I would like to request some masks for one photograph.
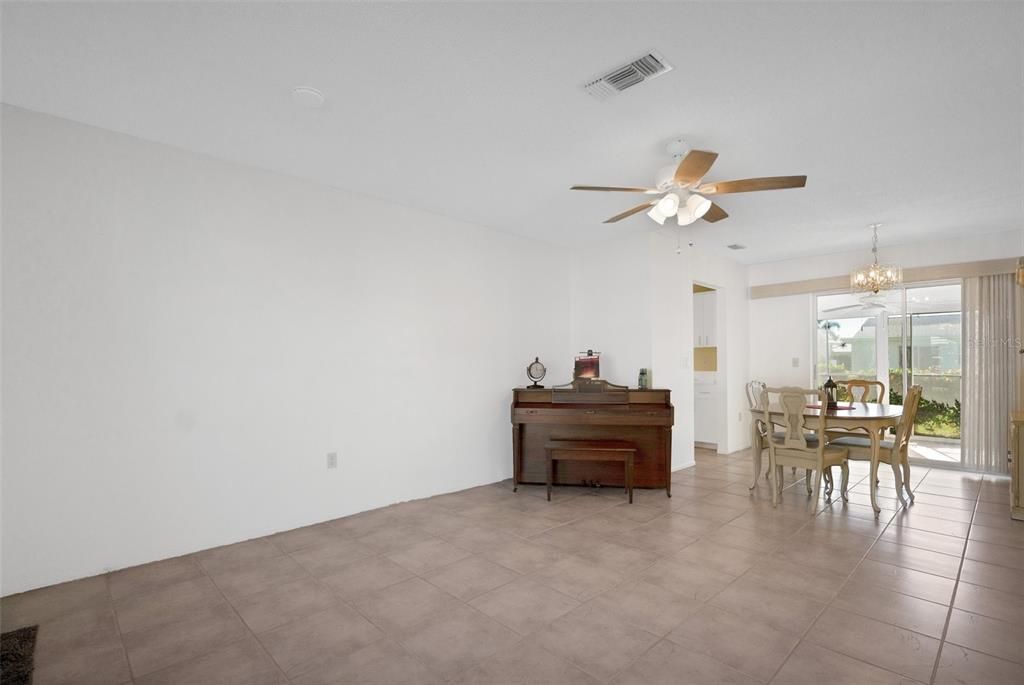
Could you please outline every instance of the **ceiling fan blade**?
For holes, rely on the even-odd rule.
[[[643,203],[610,218],[604,221],[603,223],[614,223],[638,213],[642,211],[646,210],[655,204],[654,202],[646,202],[648,203]]]
[[[717,158],[718,154],[714,152],[698,150],[692,150],[681,161],[674,174],[674,181],[679,184],[684,185],[694,184],[706,175]]]
[[[800,188],[805,186],[807,177],[805,175],[795,176],[763,177],[704,184],[696,191],[703,194],[721,194],[758,191],[794,188]]]
[[[601,186],[575,185],[570,188],[573,190],[594,191],[613,192],[631,192],[651,194],[657,194],[661,192],[656,189],[635,187],[613,187]]]
[[[721,207],[714,203],[712,203],[710,209],[706,212],[702,218],[705,221],[713,223],[726,218],[729,216]]]
[[[822,314],[838,315],[840,316],[848,314],[852,315],[864,313],[865,307],[859,304],[855,304],[853,305],[848,305],[822,310]]]
[[[841,315],[850,314],[857,315],[874,316],[883,312],[888,311],[884,305],[874,304],[865,304],[861,304],[847,305],[823,310],[822,314],[836,314]]]

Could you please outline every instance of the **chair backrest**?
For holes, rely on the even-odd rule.
[[[885,384],[879,381],[872,381],[856,379],[850,379],[852,380],[838,381],[837,385],[845,387],[851,398],[851,401],[859,403],[869,402],[881,404],[886,396],[886,391]]]
[[[910,388],[904,401],[902,415],[896,429],[894,444],[894,448],[897,453],[904,453],[908,447],[913,431],[914,424],[922,392],[922,386],[915,385]]]
[[[746,394],[749,406],[751,410],[763,409],[763,406],[761,406],[762,392],[766,386],[763,382],[756,380],[751,380],[746,385]]]
[[[746,394],[750,410],[762,410],[761,402],[762,398],[762,390],[766,387],[763,382],[756,380],[751,380],[746,385]],[[754,418],[755,426],[762,439],[766,437],[768,433],[768,427],[761,418]]]
[[[767,425],[772,425],[771,410],[781,411],[781,419],[776,417],[773,422],[783,428],[781,439],[773,437],[768,441],[770,449],[796,450],[814,453],[822,453],[825,443],[825,408],[827,404],[827,397],[825,391],[816,389],[804,389],[796,387],[782,387],[778,388],[764,387],[761,402],[764,412],[764,420]],[[805,417],[806,405],[810,402],[818,405],[822,410],[817,417]],[[807,441],[808,434],[816,434],[818,443],[812,447]],[[775,401],[772,405],[773,394]]]

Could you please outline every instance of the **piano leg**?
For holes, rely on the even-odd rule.
[[[666,496],[671,498],[671,487],[672,479],[671,456],[672,430],[670,426],[663,429],[664,441],[665,445],[664,449],[666,457]]]
[[[517,492],[518,488],[518,477],[520,470],[522,457],[521,452],[522,448],[521,439],[522,424],[513,424],[513,492]]]

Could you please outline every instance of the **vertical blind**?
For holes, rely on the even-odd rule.
[[[1008,446],[1009,415],[1021,398],[1017,397],[1022,368],[1017,335],[1018,306],[1024,289],[1018,287],[1012,274],[964,278],[963,301],[963,343],[964,347],[962,453],[964,467],[975,470],[1005,473],[1007,469],[1006,455]]]

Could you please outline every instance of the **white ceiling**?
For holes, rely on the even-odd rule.
[[[630,2],[545,4],[158,3],[3,4],[3,100],[7,103],[302,177],[481,224],[558,243],[656,229],[642,214],[610,227],[600,221],[638,202],[636,196],[569,192],[570,184],[650,184],[655,170],[669,161],[662,150],[666,140],[681,134],[693,145],[721,153],[708,180],[807,173],[807,188],[721,197],[730,219],[689,229],[697,242],[749,263],[870,246],[868,223],[883,221],[881,244],[905,243],[932,236],[1024,228],[1024,5],[1017,3],[698,3],[652,4]],[[581,91],[582,82],[654,48],[677,69],[602,104]],[[329,97],[322,110],[299,110],[290,101],[290,89],[299,84],[316,86]],[[750,249],[731,253],[723,246],[738,241]]]

